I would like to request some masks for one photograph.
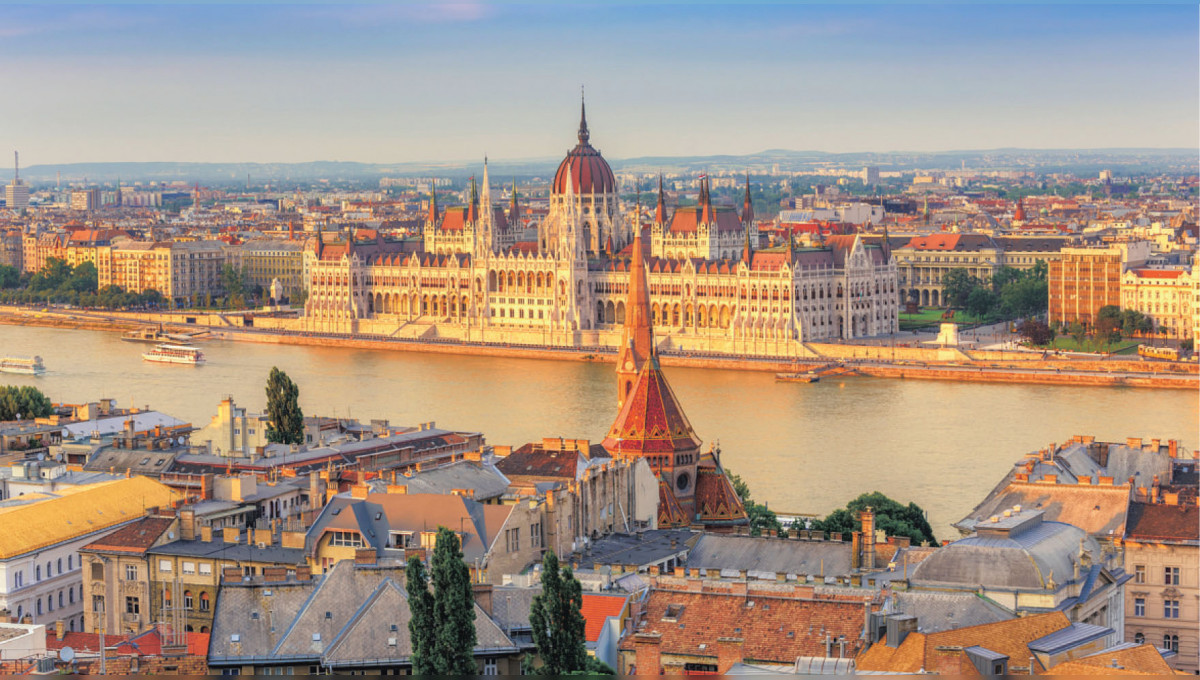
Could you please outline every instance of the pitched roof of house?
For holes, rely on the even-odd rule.
[[[626,595],[616,595],[583,593],[581,612],[585,620],[585,638],[587,642],[594,643],[598,641],[605,622],[610,617],[619,616],[628,598]]]
[[[80,537],[140,518],[150,507],[170,507],[184,496],[154,480],[144,477],[134,477],[87,486],[69,494],[19,506],[0,508],[0,524],[5,528],[0,533],[0,559],[6,559],[47,546]]]
[[[702,535],[687,559],[687,568],[745,571],[749,574],[772,574],[838,575],[849,574],[851,569],[851,543],[839,541],[804,541],[707,533]]]
[[[209,650],[210,665],[236,665],[252,659],[279,662],[318,662],[327,666],[349,668],[368,662],[379,664],[407,664],[412,651],[409,630],[410,613],[404,588],[404,569],[357,564],[344,559],[317,581],[307,582],[232,584],[222,588],[218,598]],[[476,652],[518,651],[516,646],[492,619],[475,604]]]
[[[1125,528],[1130,496],[1130,486],[1063,484],[1013,481],[1001,490],[990,495],[955,526],[968,531],[977,523],[995,515],[1000,515],[1016,506],[1043,511],[1045,520],[1070,524],[1080,528],[1094,536],[1121,536]]]
[[[130,554],[142,554],[156,542],[174,523],[174,517],[148,516],[120,528],[84,546],[81,550],[125,553]]]
[[[1156,648],[1148,644],[1123,646],[1094,654],[1055,665],[1041,672],[1046,675],[1067,675],[1086,676],[1109,675],[1172,675],[1176,673],[1169,665]]]
[[[1125,537],[1137,541],[1189,541],[1194,543],[1200,540],[1200,507],[1194,504],[1179,505],[1154,504],[1135,502],[1130,505]]]
[[[857,670],[902,673],[929,672],[974,673],[962,650],[967,647],[976,646],[1010,657],[1010,671],[1017,671],[1033,655],[1029,648],[1030,644],[1054,632],[1068,628],[1072,624],[1063,612],[1051,612],[1026,617],[932,633],[910,633],[898,647],[892,649],[882,640],[870,646],[857,660]]]
[[[655,588],[648,591],[643,606],[644,616],[633,631],[625,635],[619,646],[622,650],[634,650],[634,633],[661,633],[660,653],[716,656],[716,640],[721,637],[738,637],[744,639],[743,656],[747,662],[794,663],[800,656],[824,656],[826,635],[846,638],[848,656],[854,655],[859,649],[865,618],[865,607],[870,606],[871,598],[829,599],[812,597],[811,588],[800,594],[750,588],[747,594],[735,594],[731,588],[737,584],[729,584],[730,592],[691,592],[673,589]]]

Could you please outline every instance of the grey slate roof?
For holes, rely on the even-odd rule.
[[[492,605],[493,619],[501,626],[510,633],[515,630],[532,630],[529,618],[533,598],[542,592],[541,585],[534,587],[497,586],[493,588],[492,597]]]
[[[218,558],[223,560],[240,561],[266,562],[284,565],[307,565],[304,549],[296,548],[284,548],[276,544],[262,548],[244,543],[228,543],[215,537],[213,541],[196,540],[188,541],[179,540],[152,548],[146,552],[150,555],[162,555]]]
[[[1029,648],[1033,651],[1048,654],[1054,654],[1106,636],[1115,632],[1108,627],[1078,622],[1029,643]]]
[[[731,570],[765,573],[842,575],[851,572],[851,544],[839,541],[805,541],[716,534],[703,534],[687,557],[687,568]]]
[[[140,431],[152,430],[158,425],[165,429],[188,424],[178,418],[156,411],[141,411],[137,413],[108,416],[91,420],[73,422],[63,425],[64,438],[81,439],[90,437],[96,432],[102,437],[108,437],[123,431],[126,421],[132,419],[134,423],[134,431]]]
[[[913,573],[912,582],[968,586],[984,585],[988,587],[1045,590],[1052,577],[1059,589],[1073,577],[1074,567],[1081,543],[1097,557],[1101,554],[1098,545],[1083,530],[1068,524],[1041,521],[1041,511],[1024,511],[1005,520],[1016,526],[1007,534],[998,531],[993,534],[989,528],[1004,529],[1004,523],[982,522],[976,525],[976,533],[941,548],[918,565]]]
[[[337,669],[344,668],[408,665],[412,650],[408,626],[410,618],[402,568],[359,565],[344,559],[316,582],[229,584],[219,594],[209,650],[209,665],[234,666],[250,663],[308,662]],[[514,653],[518,647],[476,604],[475,609],[476,655]]]
[[[470,489],[474,491],[474,500],[483,501],[500,497],[506,492],[510,482],[494,465],[471,461],[459,461],[448,465],[415,473],[410,477],[397,475],[394,485],[407,487],[410,494],[449,494],[455,489]],[[389,481],[384,479],[370,481],[373,491],[385,491]]]
[[[683,529],[647,530],[640,535],[614,533],[591,542],[589,549],[573,553],[571,559],[585,568],[593,564],[610,565],[614,564],[648,566],[666,560],[680,553],[686,553],[701,533]]]
[[[919,633],[932,633],[1013,619],[1015,615],[994,602],[973,593],[916,591],[895,591],[888,605],[890,613],[898,613],[917,617]]]

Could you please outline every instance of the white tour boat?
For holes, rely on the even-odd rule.
[[[33,358],[19,357],[5,357],[0,360],[0,372],[30,375],[38,375],[44,373],[45,369],[40,356],[34,356]]]
[[[143,354],[143,359],[147,361],[169,363],[196,365],[202,364],[206,361],[203,354],[198,348],[191,346],[167,344],[159,344],[152,350]]]

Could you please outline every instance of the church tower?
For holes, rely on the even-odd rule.
[[[635,234],[631,259],[629,291],[624,325],[617,363],[618,408],[622,407],[642,368],[656,353],[651,322],[649,294],[641,236]]]

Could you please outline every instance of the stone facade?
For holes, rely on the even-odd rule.
[[[486,171],[481,190],[472,189],[469,205],[438,212],[432,201],[422,251],[411,254],[385,244],[317,244],[306,254],[310,293],[302,325],[309,332],[385,335],[392,337],[582,347],[616,345],[624,319],[630,253],[627,247],[643,226],[630,223],[623,214],[608,166],[589,143],[585,119],[581,124],[579,145],[563,161],[552,189],[549,214],[537,224],[537,242],[518,241],[517,220],[491,205]],[[867,246],[856,236],[834,238],[825,248],[758,250],[752,212],[744,208],[742,217],[712,205],[704,182],[701,191],[707,202],[697,208],[679,208],[669,221],[661,198],[648,232],[652,246],[648,272],[651,300],[664,348],[773,356],[806,356],[805,341],[864,337],[897,331],[899,299],[896,268],[885,248]]]

